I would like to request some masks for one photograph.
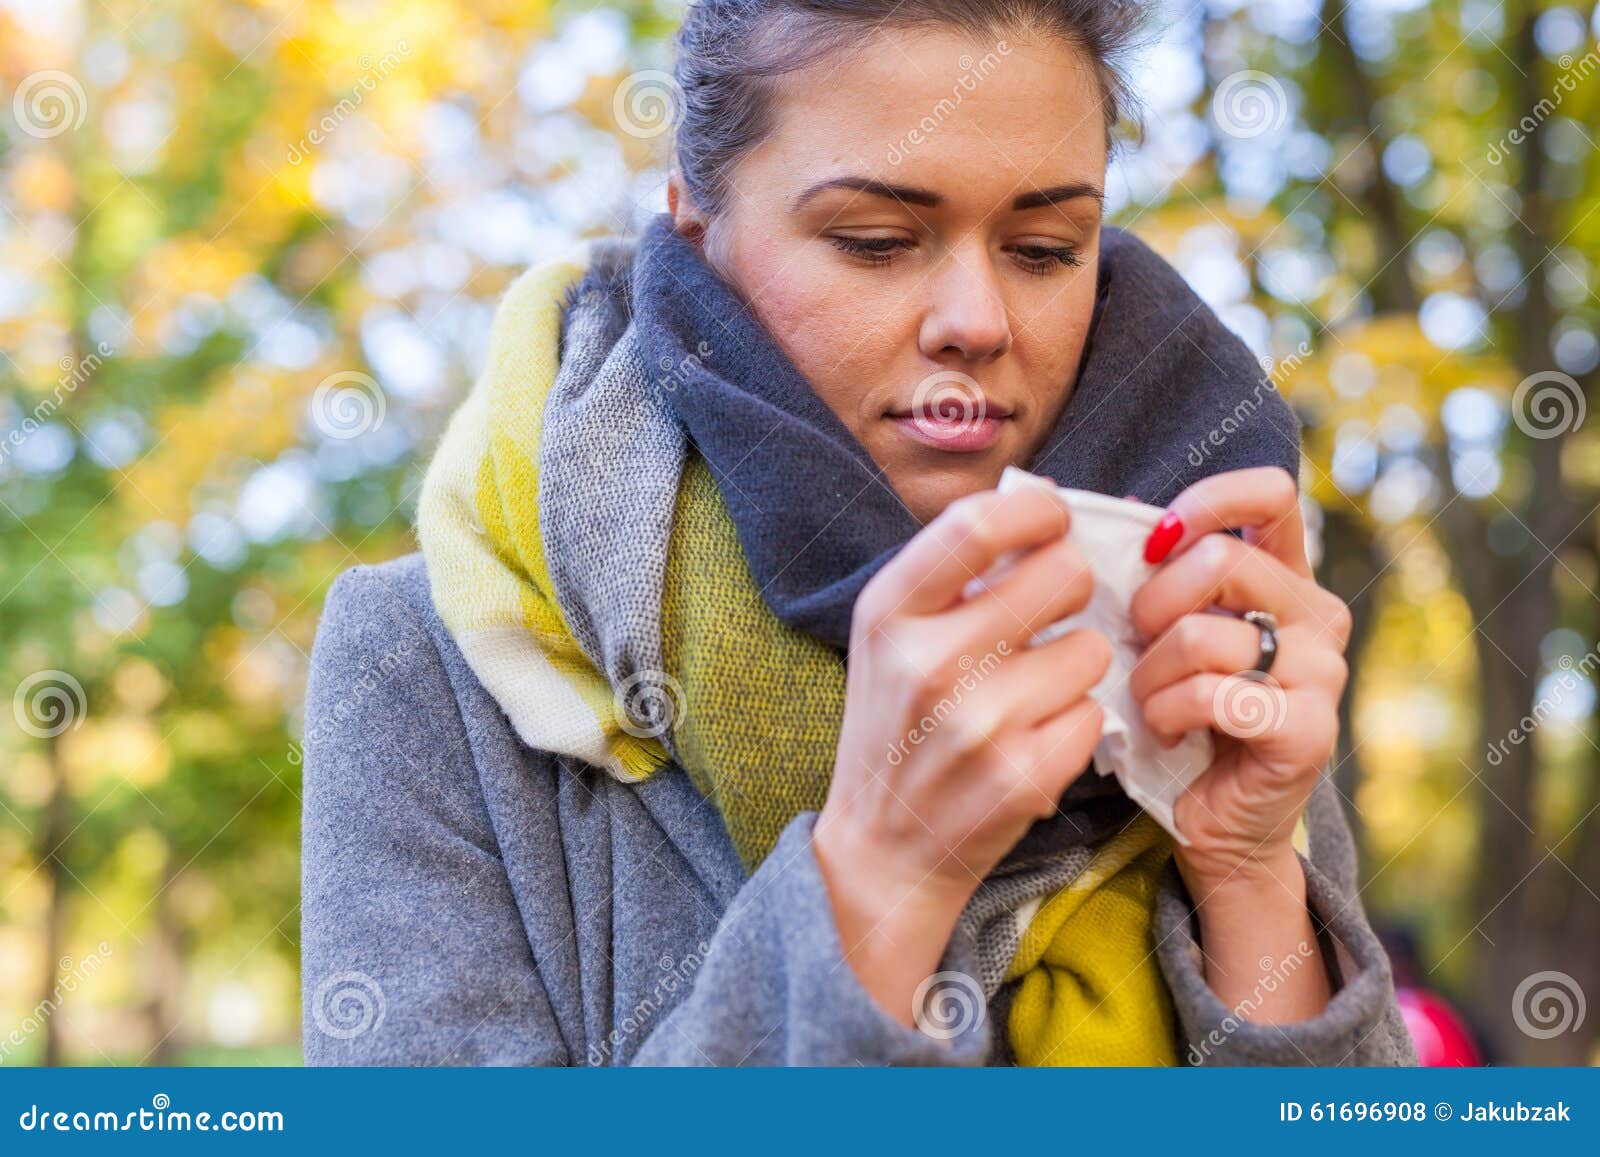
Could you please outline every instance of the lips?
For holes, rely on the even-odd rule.
[[[926,405],[914,404],[910,407],[889,411],[886,416],[896,419],[909,419],[921,417],[924,421],[957,423],[963,420],[970,422],[981,417],[1000,419],[1010,418],[1014,412],[1011,408],[990,402],[984,396],[952,398],[947,396],[933,399]]]
[[[890,421],[906,436],[923,445],[947,452],[967,453],[985,450],[996,443],[1010,417],[1010,412],[999,414],[978,411],[960,414],[941,414],[936,412],[889,414]]]

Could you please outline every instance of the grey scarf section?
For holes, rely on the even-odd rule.
[[[676,494],[689,448],[687,436],[658,392],[670,388],[675,366],[646,366],[627,305],[625,281],[634,246],[619,239],[595,243],[589,272],[569,295],[564,309],[560,369],[546,404],[540,460],[539,513],[551,575],[567,622],[585,653],[616,687],[635,689],[629,700],[646,717],[666,692],[649,684],[664,669],[658,619]],[[979,887],[961,917],[954,935],[972,939],[979,976],[966,979],[980,988],[985,1002],[996,1000],[1033,906],[1071,881],[1090,860],[1093,846],[1125,825],[1138,810],[1110,777],[1102,780],[1090,771],[1063,809],[1034,827]]]

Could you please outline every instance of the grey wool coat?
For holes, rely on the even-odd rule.
[[[748,879],[716,812],[679,768],[669,768],[634,786],[526,747],[467,665],[433,610],[423,561],[417,555],[344,573],[331,591],[314,649],[305,723],[303,846],[304,1057],[312,1065],[973,1065],[1009,1063],[1003,1016],[980,1009],[947,1040],[904,1025],[875,1003],[844,959],[810,841],[815,812],[796,815],[772,852]],[[1327,1008],[1313,1020],[1282,1026],[1255,1024],[1225,1008],[1204,982],[1191,903],[1170,863],[1158,897],[1156,954],[1177,1008],[1185,1064],[1388,1065],[1417,1063],[1396,1004],[1387,960],[1361,908],[1350,834],[1331,783],[1317,787],[1309,811],[1308,900],[1335,992]],[[941,968],[972,973],[975,946],[957,933]]]

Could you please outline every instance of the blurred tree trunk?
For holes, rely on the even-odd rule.
[[[58,1008],[55,1003],[60,995],[60,966],[66,942],[66,906],[69,874],[62,859],[63,850],[70,833],[70,803],[59,751],[59,738],[53,737],[48,741],[47,762],[51,783],[50,795],[46,804],[38,859],[48,883],[48,896],[43,941],[43,966],[40,982],[38,1007],[50,1010],[42,1019],[41,1064],[54,1067],[61,1064],[63,1055]]]
[[[1378,118],[1372,84],[1349,42],[1347,30],[1349,15],[1346,0],[1332,0],[1318,35],[1319,53],[1335,72],[1342,98],[1314,111],[1318,130],[1332,137],[1341,128],[1360,135],[1361,147],[1369,152],[1371,174],[1371,219],[1379,240],[1379,265],[1367,290],[1374,314],[1414,312],[1420,298],[1406,257],[1410,235],[1402,197],[1387,178],[1380,163],[1390,137]],[[1362,653],[1375,621],[1381,579],[1390,562],[1367,519],[1331,510],[1325,516],[1323,558],[1318,580],[1347,603],[1352,615],[1352,635],[1347,651],[1353,671],[1358,671]],[[1350,679],[1339,704],[1340,732],[1334,783],[1348,804],[1346,811],[1359,851],[1365,852],[1365,826],[1354,800],[1366,773],[1354,727],[1355,678]],[[1359,855],[1363,885],[1370,856]]]
[[[143,1064],[159,1066],[174,1065],[183,1042],[181,1009],[184,980],[185,939],[182,924],[173,905],[172,890],[181,872],[177,858],[169,844],[164,858],[159,891],[153,901],[154,918],[151,936],[145,953],[147,998],[146,1011],[153,1045]]]
[[[1515,1063],[1576,1063],[1586,1058],[1599,1018],[1589,1018],[1582,1029],[1540,1039],[1526,1032],[1529,999],[1515,999],[1520,985],[1536,972],[1588,970],[1592,975],[1571,980],[1594,991],[1595,944],[1585,950],[1563,918],[1582,884],[1552,849],[1541,850],[1534,804],[1539,769],[1532,741],[1510,745],[1507,757],[1497,764],[1486,761],[1480,777],[1480,828],[1484,850],[1475,892],[1476,910],[1482,914],[1481,934],[1494,949],[1483,954],[1488,966],[1479,970],[1482,1007],[1488,1010],[1497,1054]],[[1473,608],[1481,633],[1491,646],[1479,648],[1483,679],[1482,721],[1486,739],[1495,743],[1515,728],[1534,703],[1540,671],[1539,643],[1560,623],[1554,580],[1556,555],[1577,525],[1560,472],[1566,433],[1526,440],[1532,490],[1521,517],[1526,529],[1514,554],[1488,572],[1499,581],[1479,596],[1496,600]],[[1523,377],[1551,369],[1550,338],[1555,322],[1545,274],[1555,235],[1540,117],[1520,147],[1520,210],[1512,241],[1525,275],[1525,294],[1514,325],[1514,363]],[[1525,0],[1520,4],[1509,58],[1526,64],[1510,74],[1512,118],[1536,107],[1548,85],[1534,31],[1540,8]]]
[[[1525,506],[1518,512],[1464,498],[1452,486],[1448,448],[1442,445],[1436,462],[1447,498],[1435,523],[1476,624],[1479,740],[1474,765],[1480,850],[1469,894],[1476,959],[1474,1000],[1494,1059],[1516,1063],[1581,1063],[1589,1052],[1600,1018],[1589,1018],[1583,1030],[1540,1040],[1519,1029],[1517,1017],[1528,1017],[1528,1001],[1514,1011],[1513,998],[1523,980],[1540,971],[1566,971],[1586,992],[1600,991],[1600,906],[1582,879],[1600,879],[1600,819],[1588,813],[1570,849],[1545,851],[1535,830],[1538,765],[1534,742],[1507,743],[1535,702],[1541,665],[1539,644],[1561,621],[1554,580],[1555,554],[1576,528],[1559,467],[1564,437],[1525,440],[1532,485]],[[1371,80],[1350,44],[1348,0],[1330,0],[1318,47],[1341,76],[1344,107],[1324,110],[1335,128],[1344,115],[1356,119],[1372,157],[1371,220],[1379,242],[1379,262],[1370,291],[1375,312],[1414,312],[1421,300],[1406,259],[1411,235],[1403,198],[1380,165],[1391,136],[1381,122]],[[1523,377],[1549,369],[1549,339],[1555,320],[1543,272],[1554,234],[1541,134],[1537,125],[1520,147],[1520,220],[1511,239],[1525,272],[1524,297],[1509,331],[1515,335],[1514,363]],[[1516,122],[1546,94],[1534,28],[1540,10],[1526,0],[1517,9],[1508,59],[1526,64],[1510,69],[1510,119]],[[1331,518],[1327,569],[1351,557],[1382,570],[1358,531]],[[1488,550],[1492,520],[1515,519],[1496,540],[1517,539],[1503,555]],[[1572,864],[1550,861],[1565,850]],[[1329,587],[1350,601],[1335,578]]]
[[[1367,523],[1359,515],[1331,509],[1324,512],[1323,552],[1317,580],[1349,605],[1352,618],[1352,631],[1347,651],[1354,672],[1376,620],[1378,582],[1389,562]],[[1353,718],[1354,678],[1350,679],[1339,705],[1340,731],[1332,776],[1334,784],[1346,803],[1347,818],[1358,849],[1365,848],[1365,826],[1355,800],[1363,775]],[[1363,886],[1369,858],[1361,855],[1358,860]]]
[[[1537,829],[1536,796],[1539,768],[1536,740],[1522,723],[1535,704],[1542,663],[1539,645],[1561,621],[1554,578],[1558,555],[1578,525],[1561,473],[1565,431],[1552,437],[1523,439],[1531,486],[1520,511],[1503,509],[1486,518],[1484,509],[1454,496],[1441,522],[1477,628],[1480,739],[1476,767],[1480,851],[1470,910],[1480,918],[1475,933],[1477,998],[1494,1060],[1522,1064],[1581,1063],[1592,1047],[1599,1018],[1588,1018],[1583,1028],[1542,1039],[1527,1032],[1536,984],[1519,998],[1520,987],[1536,973],[1564,973],[1556,988],[1596,991],[1596,945],[1575,938],[1570,913],[1588,887],[1561,858],[1561,850],[1545,847]],[[1510,239],[1524,272],[1524,296],[1510,327],[1513,364],[1523,377],[1551,370],[1550,338],[1555,322],[1545,272],[1554,234],[1541,120],[1536,121],[1518,150],[1520,211]],[[1518,5],[1509,58],[1527,65],[1509,70],[1510,117],[1517,122],[1542,99],[1547,83],[1534,32],[1540,9],[1526,1]],[[1494,523],[1499,552],[1485,551]]]

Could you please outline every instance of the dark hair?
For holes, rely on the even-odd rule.
[[[981,37],[1013,28],[1052,34],[1078,47],[1089,59],[1097,76],[1110,146],[1117,123],[1133,114],[1135,103],[1122,69],[1124,57],[1134,48],[1145,18],[1144,0],[692,0],[678,34],[675,73],[681,103],[674,138],[675,160],[684,185],[701,212],[715,218],[726,206],[731,172],[738,160],[771,132],[773,78],[859,46],[867,34],[881,27],[908,28],[955,27]]]

